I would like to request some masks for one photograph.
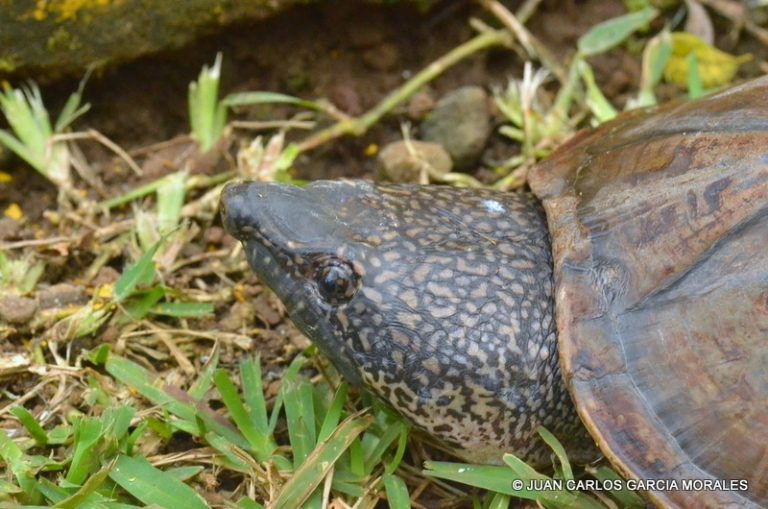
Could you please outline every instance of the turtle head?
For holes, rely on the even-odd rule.
[[[221,198],[225,228],[243,243],[249,263],[260,279],[283,301],[294,323],[332,360],[346,378],[358,386],[364,386],[422,428],[472,454],[466,456],[481,459],[508,449],[524,455],[533,447],[524,443],[537,425],[551,417],[553,429],[568,420],[553,407],[570,403],[558,375],[552,306],[551,256],[545,217],[535,197],[522,193],[500,193],[435,186],[375,185],[362,181],[317,181],[305,187],[249,182],[228,185]]]
[[[358,367],[363,348],[355,348],[362,330],[350,329],[348,318],[351,309],[359,309],[365,298],[361,290],[366,279],[369,242],[361,236],[371,228],[361,228],[372,215],[365,209],[364,196],[371,186],[360,183],[317,182],[305,187],[266,183],[247,182],[227,185],[222,195],[222,212],[225,228],[243,243],[248,262],[261,281],[276,293],[286,306],[294,323],[333,360],[344,376],[359,386],[363,382]]]

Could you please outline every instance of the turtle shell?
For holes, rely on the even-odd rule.
[[[556,313],[562,370],[581,418],[608,459],[627,478],[664,481],[654,487],[646,484],[648,499],[662,506],[709,507],[744,507],[768,505],[768,81],[766,77],[706,98],[649,111],[631,112],[592,131],[580,133],[530,174],[531,189],[543,200],[552,237],[556,285]]]

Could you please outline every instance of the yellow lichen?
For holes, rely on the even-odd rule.
[[[97,9],[103,9],[107,7],[113,7],[117,5],[122,4],[123,0],[36,0],[34,9],[31,13],[32,18],[39,21],[43,21],[50,15],[55,15],[58,22],[73,20],[77,19],[81,12]]]
[[[24,215],[22,210],[19,205],[15,203],[11,203],[4,211],[4,216],[14,220],[18,221],[22,219]]]

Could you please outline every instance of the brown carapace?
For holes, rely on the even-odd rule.
[[[552,238],[556,292],[556,315],[562,372],[583,422],[609,460],[626,476],[639,479],[711,480],[747,480],[747,492],[730,483],[714,484],[722,490],[674,490],[648,493],[651,500],[662,506],[717,507],[768,506],[768,76],[701,100],[669,106],[652,113],[632,112],[596,129],[577,136],[531,173],[530,184],[545,206]]]

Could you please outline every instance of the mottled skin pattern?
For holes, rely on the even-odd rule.
[[[438,186],[374,185],[361,181],[345,182],[316,182],[304,188],[273,184],[245,183],[227,186],[223,197],[225,228],[244,243],[249,263],[257,274],[284,301],[294,323],[328,355],[349,380],[370,390],[421,428],[455,447],[461,456],[476,461],[498,461],[503,452],[513,452],[536,464],[548,461],[550,452],[537,437],[536,428],[543,424],[566,444],[575,459],[593,458],[596,453],[575,412],[559,371],[553,308],[553,287],[550,242],[543,210],[531,194],[465,190]]]

